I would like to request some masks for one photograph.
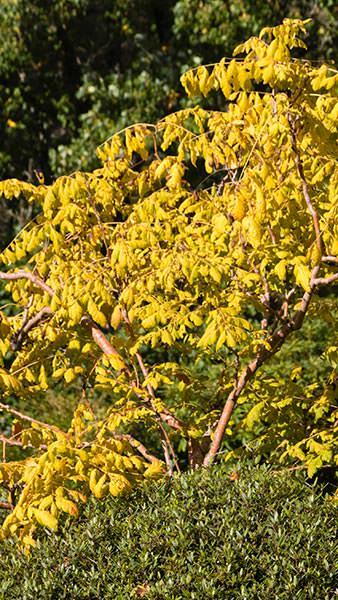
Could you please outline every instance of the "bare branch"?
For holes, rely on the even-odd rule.
[[[22,447],[23,445],[23,443],[18,440],[13,440],[15,439],[8,438],[2,435],[0,435],[0,442],[4,444],[7,444],[11,446],[17,446]]]
[[[10,510],[11,512],[14,508],[14,506],[13,504],[1,501],[0,502],[0,509]]]
[[[53,296],[55,292],[49,285],[45,283],[45,281],[38,276],[29,271],[20,270],[10,273],[0,272],[0,280],[11,280],[26,279],[32,282],[36,286],[41,288],[51,296]]]
[[[1,402],[0,403],[0,410],[3,410],[12,414],[18,417],[23,420],[24,420],[40,425],[40,426],[59,433],[65,433],[57,427],[40,421],[31,417],[20,412],[8,405]]]
[[[86,326],[90,329],[92,337],[96,344],[100,347],[104,354],[117,356],[119,358],[124,362],[122,357],[116,349],[106,337],[101,330],[92,319],[86,316],[81,319],[81,324]]]
[[[302,162],[297,144],[296,132],[295,129],[295,124],[292,120],[290,115],[288,115],[288,121],[289,121],[292,139],[292,148],[295,154],[295,160],[298,173],[302,183],[302,187],[303,195],[309,211],[312,217],[313,222],[314,226],[316,239],[316,243],[321,255],[324,254],[325,250],[324,243],[322,239],[322,235],[320,230],[318,214],[313,205],[311,200],[308,185],[304,173],[303,163]]]
[[[334,256],[324,256],[321,258],[322,262],[333,263],[337,264],[338,262],[338,257]]]
[[[338,280],[338,273],[336,274],[335,274],[326,278],[318,278],[314,280],[314,284],[317,286],[328,285]]]
[[[26,322],[24,322],[23,326],[19,331],[14,337],[11,343],[12,350],[15,351],[20,350],[25,337],[26,337],[30,330],[37,326],[40,322],[45,320],[51,317],[53,313],[50,307],[43,307],[37,314],[32,317]]]
[[[184,427],[184,423],[167,410],[165,409],[159,413],[161,418],[166,424],[175,429],[180,430]],[[147,368],[144,363],[143,359],[140,353],[136,352],[135,355],[140,368],[143,375],[146,380],[149,373]],[[126,324],[129,332],[132,337],[134,337],[132,328],[127,312],[123,309],[123,317]],[[155,398],[155,394],[152,386],[148,383],[147,388],[149,393],[153,400]]]
[[[137,449],[138,452],[147,460],[151,463],[157,462],[158,458],[153,455],[149,453],[145,446],[140,442],[134,438],[129,434],[115,434],[114,432],[114,438],[118,439],[119,440],[125,440],[129,442],[131,446],[132,446]]]
[[[12,438],[8,438],[2,435],[0,435],[0,442],[1,442],[6,445],[15,446],[26,448],[34,448],[36,447],[30,444],[24,444],[18,440],[16,440]],[[41,449],[45,449],[48,447],[45,445],[40,445],[39,448]]]

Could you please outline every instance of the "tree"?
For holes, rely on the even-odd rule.
[[[4,394],[25,397],[43,393],[59,379],[66,386],[77,379],[83,391],[68,432],[25,416],[5,402],[0,407],[19,417],[12,436],[3,442],[35,448],[33,455],[21,461],[3,462],[0,468],[3,486],[9,490],[11,512],[2,526],[2,536],[17,534],[29,545],[38,523],[54,529],[61,511],[73,513],[90,492],[98,497],[123,492],[146,477],[160,476],[165,466],[168,473],[181,469],[176,449],[186,447],[191,468],[210,465],[220,452],[224,436],[231,433],[231,418],[240,398],[249,391],[258,394],[254,383],[261,369],[311,317],[327,312],[331,299],[321,293],[338,282],[337,153],[335,145],[338,75],[334,68],[291,57],[291,49],[305,46],[300,38],[307,21],[285,19],[282,25],[265,29],[234,50],[234,58],[186,72],[181,81],[190,96],[204,95],[212,106],[216,94],[221,97],[222,110],[197,106],[172,113],[154,125],[138,123],[113,136],[97,149],[103,166],[90,173],[79,172],[59,178],[51,185],[34,185],[14,180],[2,181],[0,191],[7,199],[23,195],[41,208],[38,215],[0,256],[7,269],[0,274],[19,311],[10,318],[3,313],[0,328],[3,365],[0,375]],[[322,464],[336,461],[337,415],[333,405],[335,378],[334,370],[321,397],[311,397],[311,385],[303,394],[313,405],[313,420],[300,441],[285,437],[284,454],[302,460],[312,475]],[[260,382],[265,403],[257,402],[247,420],[268,407],[277,419],[282,395],[264,377]],[[152,452],[134,434],[142,426],[162,440],[162,456]],[[90,401],[96,390],[109,395],[110,405],[105,415],[97,419]],[[295,429],[300,408],[285,375],[283,382]],[[326,349],[333,366],[337,360],[337,347]],[[270,428],[265,434],[273,445],[275,430]]]

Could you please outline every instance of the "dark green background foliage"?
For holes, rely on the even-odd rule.
[[[338,545],[335,539],[337,511],[330,498],[288,473],[277,473],[261,468],[243,467],[239,471],[239,481],[231,481],[225,467],[216,467],[180,477],[171,482],[151,485],[124,498],[88,503],[80,520],[71,525],[67,522],[60,533],[42,537],[41,546],[28,557],[19,555],[9,542],[0,549],[0,598],[4,600],[60,600],[65,599],[118,600],[141,597],[151,600],[215,599],[220,600],[291,600],[332,600],[335,592],[335,561]]]
[[[179,81],[180,74],[190,66],[217,61],[223,56],[231,55],[234,46],[267,25],[276,25],[285,17],[313,18],[308,40],[310,58],[321,60],[337,59],[337,9],[333,0],[166,0],[57,0],[48,3],[44,0],[7,0],[0,4],[0,32],[1,44],[0,69],[1,135],[0,178],[12,176],[34,180],[34,169],[41,169],[48,180],[54,175],[93,167],[95,163],[95,147],[115,131],[137,121],[153,121],[186,103]]]

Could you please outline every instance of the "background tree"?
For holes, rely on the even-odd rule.
[[[0,65],[1,136],[0,171],[2,177],[16,177],[35,182],[34,169],[42,170],[47,182],[54,176],[97,165],[94,151],[97,145],[113,133],[134,122],[152,122],[186,104],[186,98],[177,87],[178,78],[189,66],[218,61],[223,56],[230,56],[234,46],[250,35],[257,34],[266,23],[277,24],[285,17],[304,18],[309,15],[313,20],[309,28],[309,58],[329,61],[337,59],[337,10],[335,0],[254,1],[245,0],[172,0],[162,3],[152,0],[146,0],[140,3],[134,0],[55,0],[52,4],[39,0],[12,0],[0,3],[0,31],[2,42]]]
[[[299,36],[306,22],[286,19],[280,27],[268,28],[235,49],[234,58],[186,72],[181,81],[190,96],[206,96],[212,106],[215,95],[222,110],[197,106],[169,114],[155,125],[137,124],[124,129],[98,148],[102,168],[59,178],[50,187],[11,180],[1,183],[1,192],[7,199],[24,194],[41,211],[0,256],[9,269],[0,273],[19,311],[11,317],[2,314],[1,329],[4,364],[0,374],[4,393],[22,398],[44,393],[57,379],[66,385],[78,380],[83,392],[68,432],[46,424],[2,403],[0,407],[31,425],[15,427],[12,437],[4,442],[36,448],[34,457],[1,465],[2,482],[9,490],[13,511],[3,523],[2,535],[18,533],[30,544],[37,522],[55,529],[59,512],[77,513],[76,503],[84,500],[89,491],[98,497],[123,492],[144,478],[161,474],[161,457],[169,474],[181,468],[177,450],[186,450],[190,466],[209,465],[219,452],[225,435],[231,435],[231,417],[240,397],[256,400],[244,423],[248,427],[262,415],[271,423],[262,436],[272,451],[303,461],[311,476],[322,465],[336,462],[337,426],[335,370],[328,376],[324,389],[317,385],[297,386],[297,365],[276,382],[265,373],[257,380],[257,373],[302,326],[307,314],[319,314],[332,323],[331,297],[319,293],[337,282],[337,151],[335,145],[338,73],[331,67],[293,58],[289,51],[305,46]],[[109,394],[110,408],[98,419],[89,403],[93,389]],[[142,427],[161,439],[161,456],[135,438]],[[329,345],[325,354],[335,368],[337,347]],[[305,429],[299,428],[299,414],[309,413]]]

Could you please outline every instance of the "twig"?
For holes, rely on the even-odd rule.
[[[169,411],[166,409],[158,413],[162,420],[168,425],[173,428],[177,430],[181,430],[184,428],[184,424],[181,420],[176,417]],[[145,379],[147,378],[149,373],[147,368],[144,363],[143,359],[140,353],[136,352],[135,355],[140,368]],[[130,321],[127,314],[125,310],[122,311],[124,320],[126,323],[129,332],[132,337],[134,337],[134,335]],[[150,384],[147,384],[147,388],[149,393],[153,400],[155,399],[155,394],[153,388]]]
[[[170,452],[171,454],[177,471],[180,472],[178,461],[174,450],[168,435],[163,426],[162,421],[166,423],[170,426],[176,429],[182,430],[182,423],[168,411],[158,411],[154,402],[156,398],[153,388],[150,384],[147,384],[147,388],[150,398],[150,404],[156,416],[160,428],[165,460],[168,468],[169,474],[172,475],[172,467],[170,457]],[[144,363],[141,355],[137,351],[135,355],[145,380],[148,375],[148,370]],[[132,339],[134,334],[130,320],[127,311],[123,308],[122,315]]]
[[[59,433],[64,433],[58,427],[45,423],[31,417],[20,412],[8,405],[1,402],[0,403],[0,410],[3,410],[12,414],[13,414],[23,420],[25,420],[36,424],[40,426]]]
[[[329,284],[334,282],[334,281],[338,280],[338,273],[326,278],[318,278],[314,280],[314,284],[317,286],[325,285],[329,285]]]
[[[51,296],[53,296],[55,292],[49,285],[45,283],[45,281],[36,275],[29,271],[19,270],[18,271],[11,273],[0,272],[0,280],[11,280],[26,279],[30,281],[34,284],[42,289],[46,292]]]
[[[292,148],[295,154],[295,160],[298,173],[302,183],[303,196],[307,205],[309,211],[312,217],[313,222],[315,231],[316,241],[317,246],[321,256],[325,251],[324,243],[322,239],[322,235],[320,229],[318,215],[312,203],[310,196],[307,182],[304,174],[304,170],[303,165],[298,148],[297,143],[295,128],[295,124],[292,120],[290,114],[288,114],[288,119],[290,126],[292,141]]]
[[[23,443],[17,440],[11,439],[6,437],[2,435],[0,435],[0,443],[1,441],[4,445],[7,444],[13,446],[17,446],[22,447],[23,445]]]
[[[26,322],[24,323],[22,327],[19,331],[14,337],[11,343],[11,347],[14,352],[21,349],[23,341],[31,329],[32,329],[42,321],[46,320],[46,319],[51,317],[53,313],[49,306],[47,306],[42,308],[39,312]]]
[[[321,262],[338,263],[338,257],[334,256],[322,256],[321,260],[323,261]]]
[[[0,435],[0,440],[4,445],[7,444],[11,446],[16,446],[26,448],[36,448],[36,447],[30,444],[24,444],[21,442],[17,440]],[[40,449],[45,449],[48,447],[44,444],[39,446]]]
[[[137,449],[139,453],[151,463],[158,462],[158,458],[153,455],[149,453],[145,446],[140,442],[134,438],[129,434],[115,434],[114,432],[114,438],[118,439],[119,440],[125,440],[129,442],[131,446],[132,446]]]
[[[14,505],[10,503],[6,502],[0,501],[0,509],[12,510],[14,509]]]

